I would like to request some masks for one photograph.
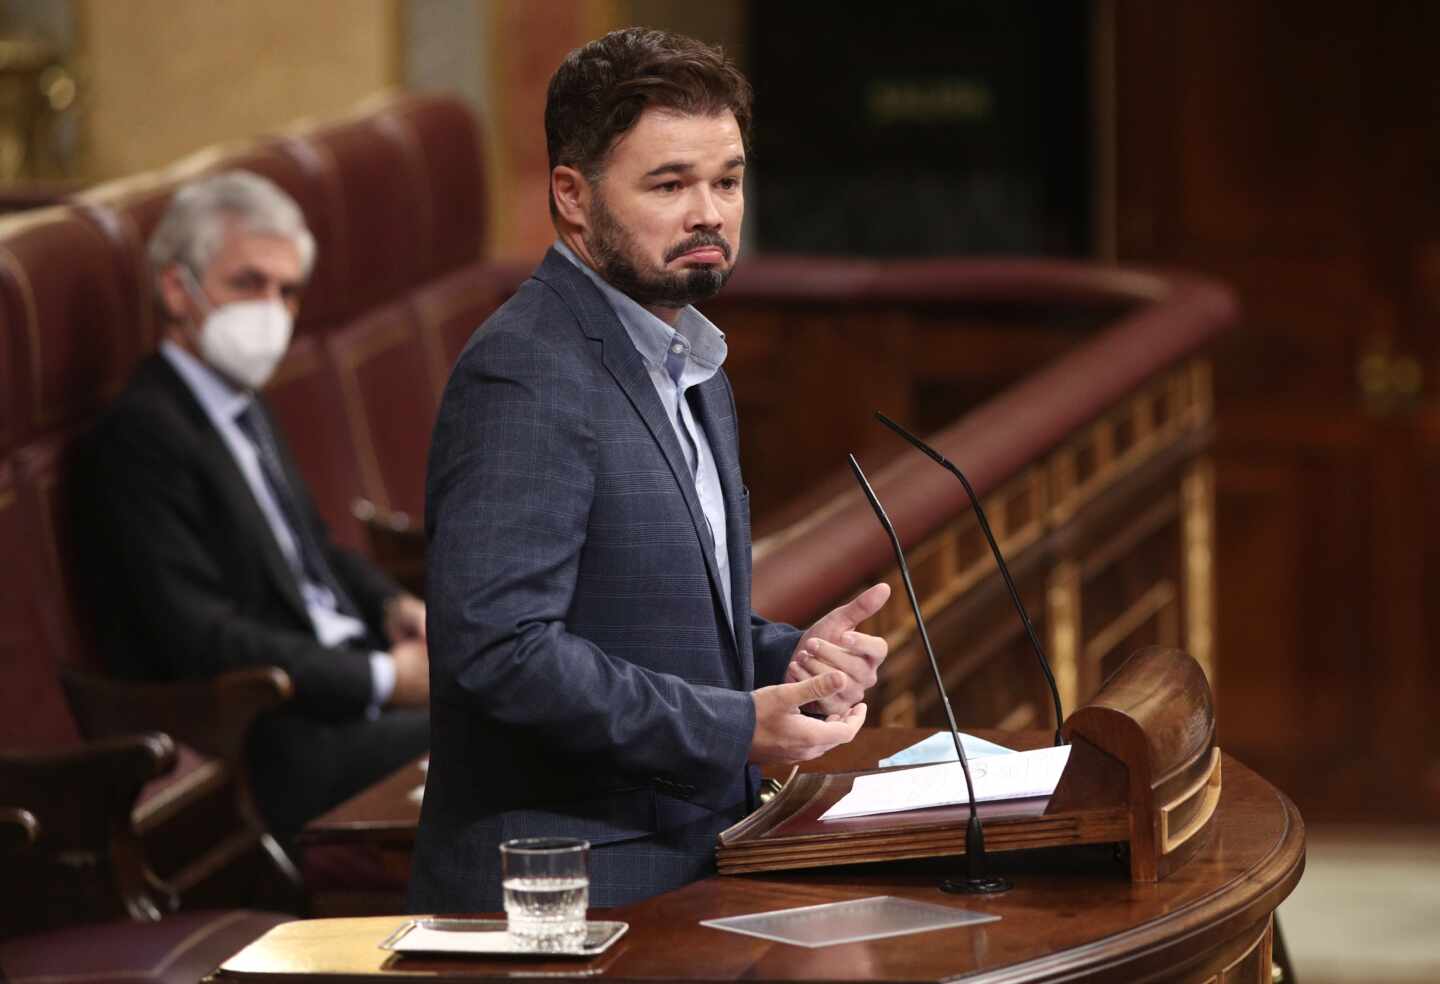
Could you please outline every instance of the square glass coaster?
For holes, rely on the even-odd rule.
[[[701,921],[702,925],[779,942],[812,948],[997,921],[1000,916],[888,896],[861,899]]]
[[[513,937],[507,932],[505,920],[466,918],[423,918],[407,921],[378,946],[383,949],[403,954],[509,956],[544,960],[568,957],[589,957],[602,953],[627,931],[628,923],[613,921],[592,921],[586,923],[586,937],[578,946],[566,949],[537,948]]]

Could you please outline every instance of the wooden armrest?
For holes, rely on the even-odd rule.
[[[145,728],[163,729],[176,740],[223,763],[232,780],[233,798],[240,823],[247,827],[279,874],[300,898],[302,882],[300,872],[266,827],[253,794],[245,759],[245,740],[257,715],[290,700],[295,690],[288,673],[277,667],[252,667],[221,674],[209,680],[178,680],[171,683],[138,683],[65,667],[59,673],[82,733],[90,738]],[[169,888],[147,873],[148,880],[163,893]]]
[[[145,730],[162,730],[193,749],[235,765],[243,761],[245,739],[255,716],[291,698],[294,689],[286,672],[274,667],[255,667],[226,673],[210,679],[155,683],[120,680],[72,668],[62,669],[62,681],[83,735],[93,739]]]
[[[163,733],[147,733],[106,739],[72,747],[53,749],[0,749],[0,789],[4,789],[5,807],[28,812],[43,828],[46,839],[103,844],[112,825],[127,826],[141,786],[175,768],[176,750],[173,740]]]
[[[34,845],[39,838],[40,832],[39,822],[30,811],[17,807],[0,807],[0,857]]]
[[[204,680],[147,683],[119,680],[70,668],[63,669],[61,675],[69,702],[83,734],[92,738],[145,728],[159,728],[194,750],[223,762],[233,782],[234,802],[240,822],[250,830],[283,879],[299,893],[302,880],[299,871],[267,829],[251,790],[245,750],[247,735],[258,714],[291,699],[294,689],[288,674],[276,667],[251,667]]]
[[[423,527],[413,521],[407,513],[383,509],[366,499],[356,499],[352,505],[352,514],[363,524],[371,556],[383,571],[408,591],[423,598],[426,562],[426,541]]]
[[[94,867],[115,895],[121,908],[131,919],[158,920],[163,908],[174,908],[174,893],[148,870],[130,817],[143,784],[174,769],[177,748],[169,736],[157,732],[109,738],[70,748],[32,750],[0,749],[0,790],[4,790],[3,814],[22,818],[18,822],[33,833],[32,849],[24,852],[38,867],[50,862],[70,869]]]

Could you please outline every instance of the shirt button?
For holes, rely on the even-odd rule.
[[[682,354],[685,350],[683,343],[676,342],[671,347],[671,351],[676,354]]]

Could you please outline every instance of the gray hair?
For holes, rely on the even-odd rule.
[[[249,233],[281,236],[291,240],[299,250],[304,275],[308,276],[315,258],[315,241],[296,202],[270,180],[242,169],[219,173],[185,185],[176,192],[148,242],[147,252],[152,271],[157,274],[175,264],[187,266],[198,279],[203,279],[204,273],[223,245],[228,223],[237,223],[240,229]]]

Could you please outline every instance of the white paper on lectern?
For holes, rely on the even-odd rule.
[[[848,793],[820,816],[822,821],[968,803],[964,776],[958,761],[879,773],[857,777]],[[969,764],[977,801],[994,801],[1051,795],[1057,785],[1071,750],[1068,745],[1002,755],[986,756]]]

